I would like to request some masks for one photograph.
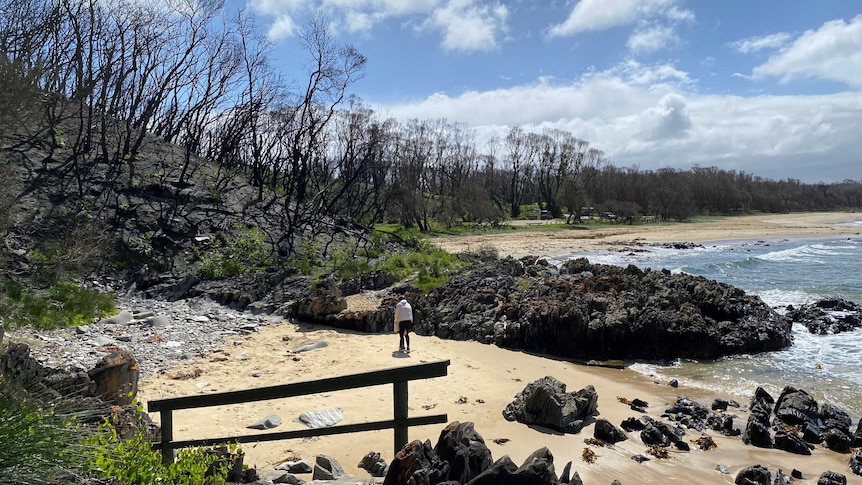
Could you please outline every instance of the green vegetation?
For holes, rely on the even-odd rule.
[[[65,483],[64,479],[75,475],[117,480],[122,485],[180,484],[191,485],[212,485],[225,483],[230,468],[234,463],[233,458],[243,452],[235,445],[218,448],[200,448],[180,450],[174,464],[164,465],[159,451],[152,450],[144,427],[140,427],[130,439],[120,439],[111,421],[107,419],[97,428],[83,424],[98,416],[110,412],[110,408],[94,409],[81,401],[58,398],[47,391],[39,391],[39,385],[27,385],[0,373],[0,485]],[[138,406],[138,413],[144,412]]]
[[[405,229],[393,225],[391,231],[378,227],[362,245],[355,240],[341,241],[332,247],[326,255],[322,255],[323,245],[318,241],[306,241],[297,253],[289,260],[300,273],[317,277],[327,274],[334,273],[344,280],[360,274],[376,270],[389,270],[398,281],[405,281],[417,286],[427,293],[443,284],[452,276],[464,268],[468,263],[457,256],[437,248],[427,241],[426,236],[416,229]]]
[[[2,283],[3,292],[0,296],[0,315],[9,327],[30,326],[42,329],[53,329],[86,324],[109,315],[115,312],[114,295],[83,288],[73,283],[60,282],[42,291],[29,289],[11,280],[7,280]]]
[[[99,478],[114,478],[124,485],[176,484],[181,485],[212,485],[225,483],[232,460],[224,460],[224,455],[233,455],[242,452],[237,446],[230,446],[223,452],[210,448],[196,448],[179,450],[174,463],[167,465],[162,463],[161,451],[151,450],[151,443],[146,437],[146,431],[142,428],[137,430],[131,438],[124,440],[119,438],[113,425],[106,421],[99,429],[97,434],[86,443],[92,448],[87,471],[92,475]]]
[[[0,484],[40,484],[57,483],[57,477],[67,469],[79,469],[83,464],[85,454],[82,446],[76,444],[84,432],[76,423],[76,417],[55,402],[46,403],[46,397],[30,391],[20,383],[0,373]]]
[[[436,248],[426,241],[422,241],[416,250],[406,255],[394,254],[384,259],[379,266],[379,269],[390,270],[398,281],[407,280],[419,287],[425,294],[447,282],[450,277],[458,273],[467,263],[455,255]]]
[[[270,250],[264,234],[259,228],[241,225],[234,228],[234,235],[226,239],[221,233],[217,236],[213,248],[206,251],[200,256],[199,267],[199,275],[205,279],[222,279],[255,271],[267,265]]]

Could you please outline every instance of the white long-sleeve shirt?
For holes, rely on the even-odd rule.
[[[413,321],[413,314],[412,307],[406,299],[402,299],[395,305],[394,317],[394,321],[396,325],[400,322],[406,320]]]

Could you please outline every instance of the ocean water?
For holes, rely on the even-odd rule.
[[[705,277],[733,285],[757,296],[783,314],[787,305],[798,305],[836,296],[862,304],[862,236],[844,237],[837,238],[775,239],[736,241],[706,244],[698,248],[681,250],[649,247],[647,252],[610,252],[568,255],[572,257],[586,256],[591,262],[618,265],[634,264],[641,268],[666,269]],[[675,377],[681,384],[710,390],[733,393],[746,398],[752,395],[757,386],[761,386],[777,398],[784,386],[790,385],[806,391],[821,403],[833,403],[845,409],[855,421],[862,418],[862,330],[831,335],[813,335],[801,324],[793,324],[793,346],[779,351],[729,357],[711,361],[680,360],[669,365],[634,363],[632,369],[665,382]],[[846,223],[859,226],[862,233],[862,221]]]

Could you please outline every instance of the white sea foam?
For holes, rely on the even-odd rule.
[[[810,304],[823,298],[822,296],[813,294],[800,290],[770,289],[756,293],[767,305],[774,307],[785,307],[788,305],[793,305]]]
[[[757,259],[775,262],[793,262],[823,264],[823,260],[817,257],[828,255],[819,249],[813,248],[809,245],[803,245],[803,246],[776,251],[771,252],[756,256]]]

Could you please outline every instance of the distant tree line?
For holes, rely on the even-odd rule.
[[[793,179],[774,181],[749,174],[710,167],[648,171],[613,166],[603,152],[569,132],[557,130],[534,132],[513,126],[505,136],[478,146],[475,132],[464,124],[441,120],[397,120],[383,118],[349,93],[351,85],[364,74],[366,58],[354,48],[334,41],[323,18],[313,19],[299,37],[309,57],[302,61],[306,78],[289,83],[270,63],[271,44],[245,13],[228,14],[217,0],[0,0],[0,119],[14,120],[29,130],[26,142],[43,144],[45,166],[60,167],[70,184],[62,189],[98,207],[120,204],[120,192],[135,189],[141,174],[140,149],[151,136],[180,147],[182,155],[169,183],[182,187],[200,168],[193,160],[210,160],[225,182],[242,173],[257,190],[257,200],[279,230],[275,243],[283,253],[291,254],[303,232],[324,220],[369,226],[384,221],[427,230],[434,224],[496,224],[508,218],[526,217],[522,206],[533,204],[573,223],[588,215],[609,212],[629,223],[641,217],[683,220],[695,214],[752,211],[782,212],[862,207],[862,182],[850,180],[829,184],[805,184]],[[113,180],[116,190],[94,194],[88,189],[93,178]]]

